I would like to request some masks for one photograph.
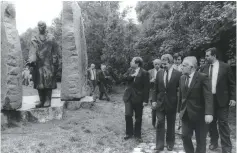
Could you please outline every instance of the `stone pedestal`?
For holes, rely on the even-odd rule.
[[[84,108],[89,109],[93,106],[95,101],[93,97],[91,96],[87,96],[78,101],[66,101],[65,103],[65,107],[70,110],[77,110],[81,108]]]
[[[61,101],[60,98],[52,98],[51,103],[51,107],[45,108],[35,108],[35,106],[39,100],[39,97],[37,96],[24,96],[23,99],[22,108],[21,108],[16,111],[19,111],[21,115],[22,120],[25,121],[29,121],[46,122],[55,119],[62,119],[64,110],[64,101]],[[51,97],[55,97],[57,96],[53,96]]]
[[[64,110],[64,102],[59,99],[61,98],[52,98],[51,105],[51,107],[45,108],[35,108],[35,106],[38,102],[39,101],[39,97],[37,96],[24,96],[23,99],[22,107],[19,109],[13,111],[7,110],[9,111],[2,111],[2,115],[4,118],[4,122],[3,120],[2,125],[8,124],[11,122],[41,122],[43,123],[52,120],[56,119],[59,120],[63,118]],[[55,97],[56,95],[52,96]]]

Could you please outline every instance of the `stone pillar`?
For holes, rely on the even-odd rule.
[[[82,17],[81,10],[77,2],[73,1],[63,1],[62,25],[62,66],[61,99],[64,100],[75,100],[79,99],[88,95],[87,88],[87,76],[86,78],[88,60],[87,58],[86,43],[84,31],[83,21]]]
[[[21,107],[22,105],[22,75],[21,77],[23,63],[22,54],[18,32],[16,28],[16,22],[15,17],[16,15],[14,5],[8,2],[2,0],[1,5],[1,109],[4,110],[15,110]]]

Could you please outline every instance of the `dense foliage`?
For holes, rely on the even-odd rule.
[[[186,1],[176,2],[146,1],[137,3],[136,10],[139,23],[135,24],[132,20],[125,20],[129,7],[122,12],[119,12],[119,2],[113,1],[83,1],[78,3],[81,8],[84,21],[88,56],[89,63],[95,63],[98,69],[101,62],[109,65],[119,73],[124,73],[129,66],[130,59],[135,56],[141,56],[144,60],[144,68],[150,68],[150,62],[155,58],[159,57],[165,53],[173,54],[178,52],[184,55],[193,55],[199,58],[204,55],[206,49],[214,46],[218,48],[220,59],[226,61],[236,56],[236,2],[210,2],[206,1],[194,2]],[[62,37],[61,22],[61,16],[53,20],[53,24],[49,27],[49,31],[54,35],[59,45],[61,46]],[[34,30],[28,29],[25,33],[21,35],[21,42],[24,60],[27,60],[29,45],[30,38]],[[61,58],[61,49],[58,54]]]

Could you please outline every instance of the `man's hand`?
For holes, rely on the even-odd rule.
[[[229,106],[230,105],[231,106],[235,106],[236,105],[236,101],[234,100],[230,100]]]
[[[209,124],[213,121],[213,116],[211,115],[205,115],[205,121],[208,125]]]
[[[147,106],[148,104],[149,103],[143,102],[143,106]]]

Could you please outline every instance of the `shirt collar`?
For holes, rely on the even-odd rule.
[[[191,78],[193,78],[195,72],[196,71],[192,72],[189,76]]]
[[[138,72],[140,69],[140,67],[139,67],[134,71]]]
[[[174,67],[172,65],[168,71],[168,73],[171,73],[173,71]]]
[[[218,65],[219,63],[219,61],[217,60],[212,64],[211,65],[215,66],[213,65]]]

